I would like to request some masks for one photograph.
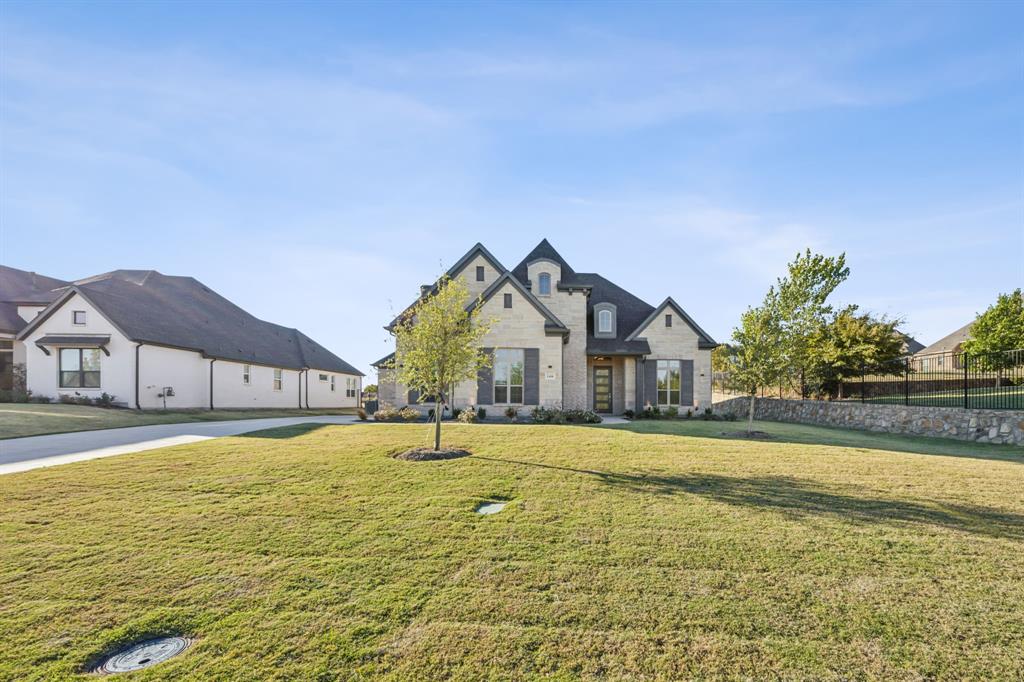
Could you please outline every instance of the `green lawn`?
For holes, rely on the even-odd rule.
[[[356,410],[349,408],[320,410],[276,409],[242,410],[148,410],[112,409],[60,404],[44,404],[0,403],[0,439],[45,434],[168,423],[316,415],[353,414]]]
[[[968,404],[971,409],[1024,409],[1024,386],[1004,386],[999,388],[976,388],[968,390]],[[917,406],[936,407],[964,407],[963,389],[958,390],[911,394],[909,404]],[[905,405],[904,395],[868,398],[866,402]]]
[[[429,427],[421,424],[295,427],[0,477],[0,679],[67,680],[113,644],[156,633],[180,633],[198,638],[185,654],[128,680],[528,679],[1022,679],[1024,671],[1024,450],[759,422],[779,440],[765,443],[721,437],[741,424],[693,421],[644,423],[619,427],[447,425],[445,441],[474,450],[473,458],[413,464],[387,455],[429,441]],[[474,515],[475,505],[494,498],[511,502],[495,516]]]

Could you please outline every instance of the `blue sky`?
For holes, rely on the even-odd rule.
[[[671,294],[717,339],[726,340],[744,307],[757,302],[799,249],[846,254],[853,274],[835,296],[876,313],[904,316],[906,331],[928,344],[965,323],[1003,292],[1024,284],[1024,6],[1018,3],[570,4],[5,3],[0,11],[0,263],[73,279],[117,268],[149,268],[196,277],[259,317],[300,328],[363,370],[390,349],[383,323],[479,240],[510,268],[545,236],[578,271],[597,271],[654,304]]]

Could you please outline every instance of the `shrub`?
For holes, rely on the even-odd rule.
[[[456,418],[459,422],[469,424],[476,423],[478,420],[477,415],[477,411],[472,408],[468,408],[460,411]]]
[[[477,414],[477,418],[480,420],[485,420],[487,414],[486,409],[482,407],[478,407],[476,412]]]
[[[592,424],[601,423],[602,419],[599,415],[591,410],[566,410],[564,414],[566,422],[571,423],[590,423]]]
[[[99,397],[94,400],[94,404],[98,407],[110,408],[113,404],[116,396],[103,392]]]
[[[76,401],[75,396],[68,394],[60,393],[58,399],[61,404],[75,404]]]
[[[454,420],[458,420],[460,416],[463,411],[459,408],[453,408],[452,411],[452,419]]]
[[[399,417],[404,421],[409,422],[417,421],[420,417],[419,411],[414,408],[408,406],[401,409],[398,413]]]
[[[678,417],[679,411],[677,406],[673,405],[667,408],[666,413],[667,418],[674,418]]]
[[[686,413],[686,417],[687,419],[691,419],[693,417],[693,413],[692,409],[688,409]]]
[[[32,395],[30,398],[30,402],[42,404],[48,404],[52,402],[52,397],[45,395]]]
[[[515,406],[510,406],[505,409],[504,413],[507,418],[511,421],[515,421],[518,415],[518,410]]]
[[[400,419],[398,410],[391,406],[386,406],[377,410],[373,415],[375,421],[388,422],[397,421]]]
[[[32,401],[32,395],[31,391],[24,390],[15,388],[16,389],[6,389],[0,390],[0,402],[11,403],[27,403]]]
[[[360,421],[367,421],[368,418],[366,410],[360,406],[357,411],[357,415]]]
[[[634,411],[632,409],[628,409],[624,411],[623,416],[628,419],[633,419],[635,415]]]

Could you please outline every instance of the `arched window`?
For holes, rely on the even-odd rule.
[[[539,295],[547,296],[551,294],[551,278],[549,273],[541,273],[538,279],[539,291]]]
[[[612,333],[612,312],[606,309],[604,310],[600,310],[598,316],[598,331],[601,333]]]

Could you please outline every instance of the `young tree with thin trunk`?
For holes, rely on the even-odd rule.
[[[731,357],[730,380],[737,388],[750,395],[750,400],[747,432],[752,433],[757,393],[759,388],[776,385],[782,376],[785,365],[781,341],[782,333],[777,310],[777,296],[772,288],[761,307],[748,309],[741,317],[740,326],[733,331],[734,352]]]
[[[420,402],[434,401],[434,450],[440,450],[442,416],[453,387],[464,381],[475,379],[479,370],[489,364],[490,358],[481,351],[480,342],[490,329],[490,323],[480,319],[480,306],[469,306],[470,296],[464,280],[444,277],[438,283],[435,292],[422,298],[395,327],[396,351],[394,366],[397,381],[418,392]]]
[[[1004,351],[1024,349],[1024,296],[1019,288],[1009,294],[1000,294],[996,302],[983,313],[978,315],[970,331],[970,337],[962,345],[962,351],[974,357],[970,358],[971,366],[984,371],[996,371],[999,383],[1005,370],[1022,362],[1020,354],[1012,354]]]

